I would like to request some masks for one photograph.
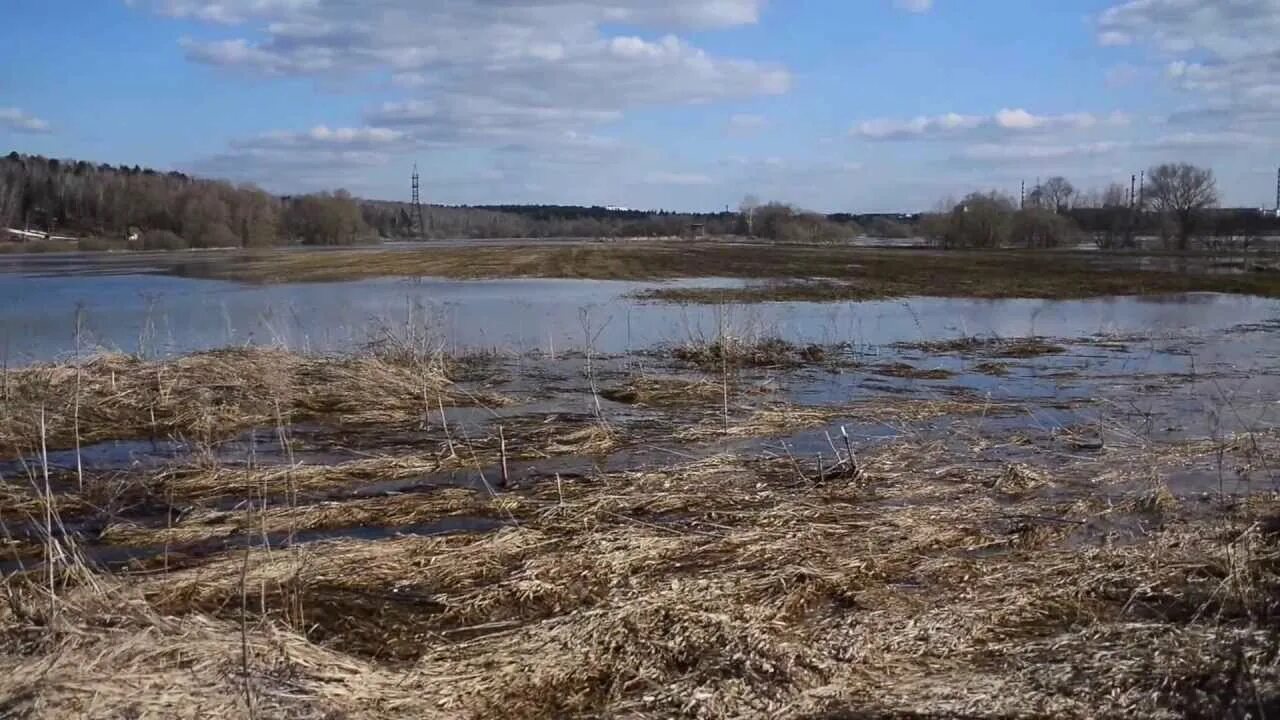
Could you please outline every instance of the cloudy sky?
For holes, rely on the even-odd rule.
[[[889,211],[932,208],[941,198],[980,188],[1017,192],[1020,181],[1062,173],[1082,188],[1105,185],[1158,162],[1181,159],[1214,167],[1227,204],[1272,205],[1280,143],[1280,0],[519,0],[4,0],[0,33],[0,150],[144,165],[251,182],[282,193],[341,187],[372,198],[405,199],[412,165],[419,163],[428,200],[447,203],[547,202],[699,210],[735,205],[748,193],[820,210]]]

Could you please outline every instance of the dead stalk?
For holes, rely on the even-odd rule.
[[[247,712],[250,718],[256,718],[255,704],[252,689],[250,669],[250,653],[248,636],[247,599],[247,578],[251,549],[250,545],[246,545],[240,575],[240,616],[241,654],[241,666]]]
[[[457,453],[451,435],[441,395],[437,393],[437,402],[441,418],[442,428],[445,436],[450,458],[457,458]]]
[[[76,469],[79,492],[84,493],[84,480],[81,450],[80,417],[81,391],[83,371],[81,360],[81,337],[84,309],[83,304],[78,303],[76,307],[74,340],[75,344],[75,364],[76,368],[73,407],[73,429],[75,448]]]
[[[55,557],[53,519],[54,498],[52,492],[48,464],[47,433],[45,409],[42,405],[39,415],[41,451],[41,462],[44,484],[46,568],[49,598],[49,622],[51,627],[57,611],[57,598],[55,582]]]
[[[501,485],[505,488],[510,487],[510,480],[508,466],[508,460],[505,435],[501,424],[498,429],[500,444],[501,474]]]

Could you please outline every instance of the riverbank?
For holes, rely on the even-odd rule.
[[[669,243],[629,242],[625,243],[517,244],[476,247],[450,246],[313,253],[273,253],[237,254],[218,261],[174,266],[170,272],[186,276],[264,283],[337,281],[383,277],[437,277],[458,279],[545,278],[652,281],[709,277],[758,281],[743,287],[656,289],[643,296],[653,300],[695,303],[754,302],[783,300],[830,301],[922,296],[993,298],[1082,298],[1103,296],[1211,292],[1280,297],[1280,272],[1270,270],[1270,259],[1191,255],[1133,255],[1068,251],[951,251],[860,248],[850,246],[691,242]]]

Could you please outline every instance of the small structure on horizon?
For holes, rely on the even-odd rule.
[[[696,239],[699,238],[704,238],[706,235],[706,225],[703,223],[694,223],[689,226],[689,232],[692,237]]]

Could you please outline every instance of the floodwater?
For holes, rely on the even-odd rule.
[[[1041,336],[1075,338],[1103,335],[1194,338],[1220,333],[1238,325],[1260,325],[1280,318],[1280,301],[1250,297],[1204,294],[1152,297],[1117,297],[1076,301],[913,298],[887,301],[831,303],[770,303],[746,306],[686,306],[636,301],[631,295],[657,284],[613,281],[522,279],[463,281],[429,278],[267,285],[175,277],[159,273],[159,258],[87,255],[0,258],[0,354],[10,367],[95,350],[114,350],[159,356],[234,345],[273,345],[308,352],[340,352],[355,349],[386,333],[430,337],[448,350],[540,351],[551,354],[590,347],[600,353],[624,353],[660,345],[716,337],[723,332],[739,336],[778,336],[796,342],[878,347],[897,343],[971,336],[994,337]],[[667,285],[735,285],[735,280],[701,278]],[[1236,346],[1223,346],[1212,353],[1238,353]]]
[[[568,455],[516,460],[506,469],[523,483],[639,468],[719,454],[820,456],[845,429],[859,449],[909,433],[923,441],[960,443],[979,460],[1000,468],[1011,461],[1057,470],[1118,448],[1267,432],[1280,427],[1280,301],[1244,296],[1201,294],[1064,301],[921,298],[870,302],[761,304],[725,307],[641,302],[633,297],[655,283],[517,279],[476,281],[389,279],[328,283],[261,285],[172,277],[161,272],[162,258],[70,255],[53,258],[0,257],[0,348],[9,367],[103,349],[157,356],[235,345],[272,345],[316,353],[354,350],[386,333],[427,335],[447,351],[500,350],[490,388],[518,400],[508,408],[448,408],[448,428],[483,445],[502,427],[582,427],[600,415],[629,441],[602,456]],[[742,379],[744,407],[756,401],[839,408],[867,401],[974,399],[1006,409],[974,419],[945,416],[905,425],[835,418],[826,426],[786,429],[767,437],[680,441],[672,433],[705,420],[705,409],[648,408],[598,400],[586,379],[580,349],[603,353],[593,370],[604,387],[622,384],[637,373],[703,378],[659,351],[665,345],[715,339],[722,333],[839,347],[840,363],[751,370]],[[72,468],[132,478],[186,462],[198,449],[231,466],[252,456],[262,463],[341,464],[368,452],[392,455],[437,444],[446,418],[429,411],[424,427],[351,428],[301,424],[289,429],[298,446],[285,455],[274,432],[253,430],[209,448],[194,448],[176,438],[114,440],[73,450],[54,448],[43,461],[55,471],[58,492],[73,492]],[[94,540],[108,522],[161,523],[171,511],[155,498],[124,511],[94,513],[67,523],[93,562],[110,566],[158,557],[170,547],[120,548]],[[344,488],[301,498],[306,504],[422,492],[449,485],[488,490],[499,469],[463,469]],[[1245,493],[1257,487],[1258,476],[1195,461],[1168,479],[1179,496],[1208,492]],[[496,526],[481,517],[406,527],[338,527],[290,538],[295,544],[344,537],[376,539],[404,534],[484,532]],[[1057,352],[1013,358],[983,347],[950,350],[918,344],[964,338],[1022,338],[1049,337]],[[28,484],[40,459],[3,457],[0,480]],[[182,549],[192,556],[234,548],[235,538]],[[223,511],[239,508],[244,497],[210,499],[207,508]],[[739,281],[703,278],[686,284],[702,287]],[[0,575],[22,565],[0,563]]]

